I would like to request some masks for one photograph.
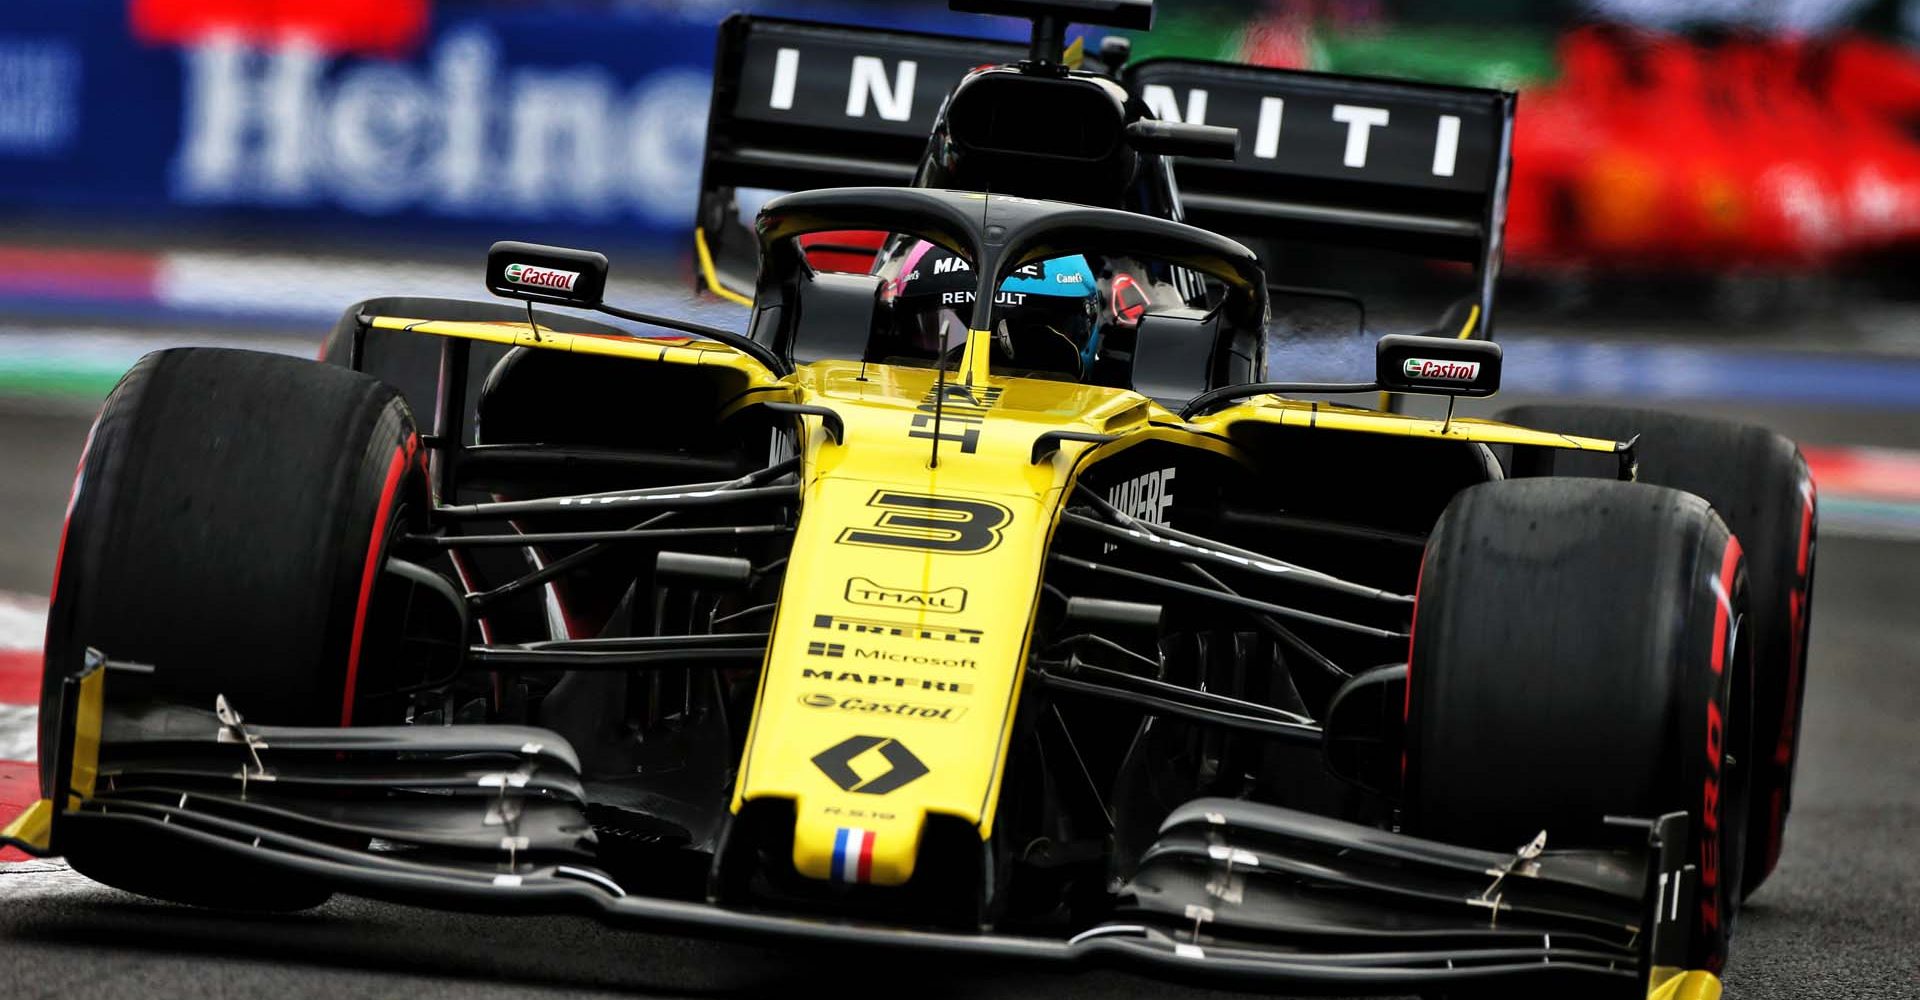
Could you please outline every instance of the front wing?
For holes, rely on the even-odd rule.
[[[1619,823],[1620,850],[1545,851],[1537,843],[1510,856],[1456,847],[1281,808],[1225,799],[1195,800],[1171,814],[1127,887],[1126,902],[1112,919],[1068,937],[921,930],[874,922],[788,914],[637,894],[594,866],[594,843],[574,752],[557,733],[515,726],[307,728],[252,726],[224,700],[211,712],[178,708],[105,711],[106,657],[92,652],[61,684],[51,795],[0,831],[0,841],[41,856],[67,853],[84,873],[87,852],[106,850],[158,859],[184,852],[361,896],[417,905],[521,914],[585,914],[651,931],[826,946],[895,949],[1061,965],[1107,963],[1177,980],[1313,992],[1487,988],[1532,992],[1562,984],[1663,1000],[1718,997],[1718,978],[1681,967],[1693,869],[1683,863],[1686,814]]]

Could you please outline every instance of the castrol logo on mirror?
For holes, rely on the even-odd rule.
[[[1403,364],[1403,372],[1407,378],[1462,382],[1471,382],[1477,379],[1480,373],[1480,366],[1478,362],[1408,358]]]
[[[515,263],[508,265],[504,270],[505,280],[509,283],[568,291],[572,291],[580,275],[576,272],[545,268]]]

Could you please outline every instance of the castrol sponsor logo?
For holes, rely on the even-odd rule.
[[[888,698],[869,698],[858,696],[842,696],[816,692],[802,695],[799,699],[800,704],[809,708],[873,716],[886,716],[898,719],[910,719],[951,722],[963,717],[967,710],[965,706],[933,705]]]
[[[1403,372],[1407,378],[1460,382],[1473,382],[1479,377],[1481,366],[1479,362],[1408,358],[1403,363]]]
[[[515,263],[507,265],[504,271],[505,280],[510,283],[535,287],[572,291],[580,275],[576,272],[553,269]]]

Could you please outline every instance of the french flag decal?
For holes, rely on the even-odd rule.
[[[836,835],[831,876],[837,882],[865,884],[870,881],[875,834],[868,830],[853,828],[839,828]]]

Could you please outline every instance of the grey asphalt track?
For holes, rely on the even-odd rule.
[[[571,918],[520,919],[443,913],[341,898],[312,913],[277,917],[235,916],[154,903],[98,886],[55,864],[0,869],[0,991],[11,997],[113,998],[180,997],[528,997],[813,995],[947,997],[1196,997],[1210,995],[1110,971],[1065,975],[974,963],[962,968],[853,953],[797,952],[638,935]],[[1920,544],[1826,535],[1821,541],[1798,798],[1781,867],[1742,917],[1726,984],[1736,998],[1920,998],[1920,611]],[[44,592],[62,509],[91,409],[0,402],[0,590]],[[1851,413],[1744,406],[1737,415],[1769,422],[1811,444],[1863,443],[1920,449],[1920,418],[1911,413]]]

